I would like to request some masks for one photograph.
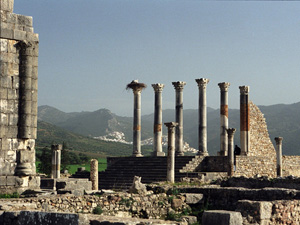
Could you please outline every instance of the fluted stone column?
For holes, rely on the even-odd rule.
[[[224,82],[223,83],[219,83],[218,85],[220,88],[220,151],[219,155],[224,156],[226,156],[228,151],[228,142],[227,131],[226,131],[228,128],[228,89],[230,85],[230,83]]]
[[[249,151],[250,147],[250,107],[248,97],[249,90],[250,90],[249,86],[241,86],[239,87],[240,91],[240,139],[241,151],[241,155],[247,155]]]
[[[236,131],[236,129],[232,128],[230,128],[226,130],[226,131],[228,135],[228,157],[227,155],[228,161],[228,176],[233,176],[234,174],[234,135]]]
[[[173,183],[174,183],[175,179],[175,140],[175,127],[179,124],[175,122],[168,122],[170,123],[165,123],[168,129],[168,146],[167,165],[167,181]]]
[[[153,156],[165,156],[165,154],[162,150],[162,93],[164,86],[164,84],[156,83],[158,84],[152,84],[152,86],[155,92],[155,97],[154,110],[155,108],[154,115],[154,131],[153,150]]]
[[[178,124],[178,126],[176,126],[176,131],[175,146],[176,156],[182,156],[184,155],[183,150],[183,89],[186,84],[187,83],[182,81],[178,81],[176,82],[172,82],[173,85],[176,91],[176,113],[175,118],[176,116],[176,121]]]
[[[98,190],[98,160],[96,159],[91,159],[90,166],[90,179],[92,183],[92,190]]]
[[[282,177],[283,173],[282,175],[282,142],[283,138],[281,137],[275,137],[276,144],[276,148],[277,162],[277,177]]]
[[[61,155],[62,145],[60,144],[56,145],[52,145],[51,147],[52,153],[52,169],[51,178],[60,178],[60,174],[61,160]]]
[[[208,82],[209,84],[209,79],[203,78],[199,79],[196,79],[197,85],[198,83],[199,93],[199,97],[198,116],[198,147],[199,151],[198,154],[201,155],[207,156],[208,155],[207,144],[207,113],[206,94],[206,89]]]
[[[146,87],[146,85],[142,83],[139,83],[138,80],[134,80],[129,84],[127,85],[127,89],[131,89],[133,90],[134,98],[134,116],[133,121],[134,119],[133,126],[133,157],[140,157],[144,156],[141,153],[141,94],[142,90]]]

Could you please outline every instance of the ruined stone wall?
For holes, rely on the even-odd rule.
[[[0,210],[8,211],[23,210],[27,210],[49,212],[87,213],[92,213],[96,207],[100,207],[103,211],[102,215],[109,216],[115,216],[143,218],[150,218],[157,219],[166,217],[169,212],[180,212],[188,207],[186,198],[183,196],[179,196],[182,198],[177,198],[173,197],[171,201],[168,195],[164,193],[158,194],[141,195],[137,194],[122,193],[107,194],[104,194],[100,196],[92,195],[79,196],[69,195],[57,195],[50,197],[29,198],[9,199],[0,199]]]
[[[248,153],[248,156],[272,157],[276,157],[276,152],[274,147],[270,139],[267,127],[267,124],[265,120],[264,115],[260,110],[254,103],[250,101],[250,149]]]
[[[285,156],[285,154],[282,158],[283,172],[283,176],[289,176],[291,175],[300,177],[300,156]]]
[[[1,16],[0,27],[0,117],[0,176],[14,175],[17,164],[19,164],[19,169],[26,174],[35,174],[35,142],[37,131],[37,98],[38,60],[38,34],[34,33],[32,25],[32,17],[15,14],[13,12],[14,0],[0,0],[0,12]]]
[[[276,159],[274,158],[265,157],[251,156],[236,156],[236,170],[234,174],[234,176],[243,176],[248,177],[261,176],[276,177]]]

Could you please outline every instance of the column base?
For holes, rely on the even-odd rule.
[[[152,155],[154,157],[161,157],[165,156],[165,153],[163,152],[153,152]]]
[[[176,152],[175,155],[178,156],[184,156],[184,153],[182,152]]]
[[[218,154],[216,155],[221,156],[227,156],[227,155],[224,151],[220,151],[216,153]]]
[[[202,152],[198,151],[197,155],[202,156],[209,156],[208,152]]]
[[[133,154],[132,157],[143,157],[143,155],[141,154]]]

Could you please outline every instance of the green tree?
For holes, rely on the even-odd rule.
[[[67,170],[69,170],[69,166],[71,163],[71,159],[67,144],[68,143],[64,142],[63,143],[61,154],[61,169],[62,171]]]
[[[39,165],[38,163],[38,168],[37,166],[39,172],[44,173],[48,175],[52,174],[51,173],[52,165],[52,156],[51,149],[47,148],[49,147],[45,147],[42,149],[42,153],[38,156],[40,163]]]

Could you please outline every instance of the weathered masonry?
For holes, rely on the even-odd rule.
[[[32,24],[33,24],[32,17],[20,15],[13,13],[14,0],[0,0],[0,11],[1,15],[0,32],[0,192],[21,192],[29,188],[38,188],[40,182],[39,177],[36,177],[35,158],[35,141],[37,133],[37,100],[38,78],[38,45],[39,41],[38,34],[34,33]]]

